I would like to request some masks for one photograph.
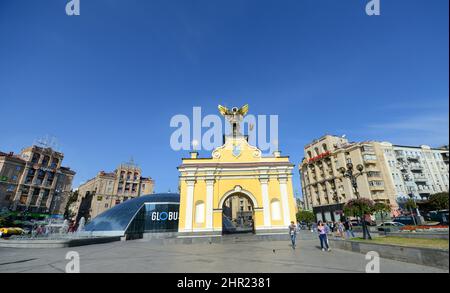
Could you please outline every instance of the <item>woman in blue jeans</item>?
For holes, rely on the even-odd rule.
[[[289,228],[289,232],[292,244],[293,249],[297,248],[296,247],[296,239],[297,227],[293,221],[291,221],[291,223],[288,228]]]
[[[325,247],[327,251],[330,251],[329,244],[328,246],[327,231],[326,226],[324,225],[322,221],[319,221],[317,229],[318,229],[319,237],[322,251],[325,251]]]

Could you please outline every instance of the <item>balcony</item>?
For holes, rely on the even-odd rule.
[[[419,182],[427,182],[428,180],[426,176],[422,175],[415,175],[414,177],[414,181]]]
[[[377,160],[377,156],[375,155],[364,154],[363,156],[363,160],[365,164],[376,164]]]
[[[384,186],[385,185],[378,185],[374,186],[369,186],[369,189],[372,191],[383,191],[385,189]]]
[[[410,165],[411,172],[412,171],[422,171],[423,169],[424,168],[420,165]]]
[[[371,155],[375,155],[375,150],[372,148],[362,148],[362,153],[364,154]]]
[[[420,157],[416,155],[412,156],[414,155],[408,155],[407,158],[407,160],[414,161],[419,161],[420,159]]]
[[[377,171],[369,171],[366,173],[368,178],[380,178],[382,177],[381,172]]]

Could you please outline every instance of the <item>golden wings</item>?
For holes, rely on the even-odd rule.
[[[247,103],[246,105],[245,105],[239,109],[238,109],[235,107],[231,110],[221,105],[218,105],[218,107],[220,114],[224,116],[227,115],[239,114],[243,116],[245,116],[248,112],[249,107]]]

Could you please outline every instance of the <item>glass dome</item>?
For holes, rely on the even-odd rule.
[[[95,236],[123,236],[126,234],[140,234],[146,232],[176,232],[178,228],[178,216],[179,202],[180,198],[179,194],[169,193],[161,193],[142,196],[128,200],[102,213],[90,221],[85,227],[85,231]]]

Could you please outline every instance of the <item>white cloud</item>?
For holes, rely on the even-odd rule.
[[[448,115],[441,115],[427,114],[425,115],[412,115],[411,117],[399,119],[389,122],[371,124],[367,126],[369,132],[375,135],[380,139],[390,141],[396,144],[403,144],[418,145],[425,144],[433,146],[438,146],[449,143],[449,119]]]

